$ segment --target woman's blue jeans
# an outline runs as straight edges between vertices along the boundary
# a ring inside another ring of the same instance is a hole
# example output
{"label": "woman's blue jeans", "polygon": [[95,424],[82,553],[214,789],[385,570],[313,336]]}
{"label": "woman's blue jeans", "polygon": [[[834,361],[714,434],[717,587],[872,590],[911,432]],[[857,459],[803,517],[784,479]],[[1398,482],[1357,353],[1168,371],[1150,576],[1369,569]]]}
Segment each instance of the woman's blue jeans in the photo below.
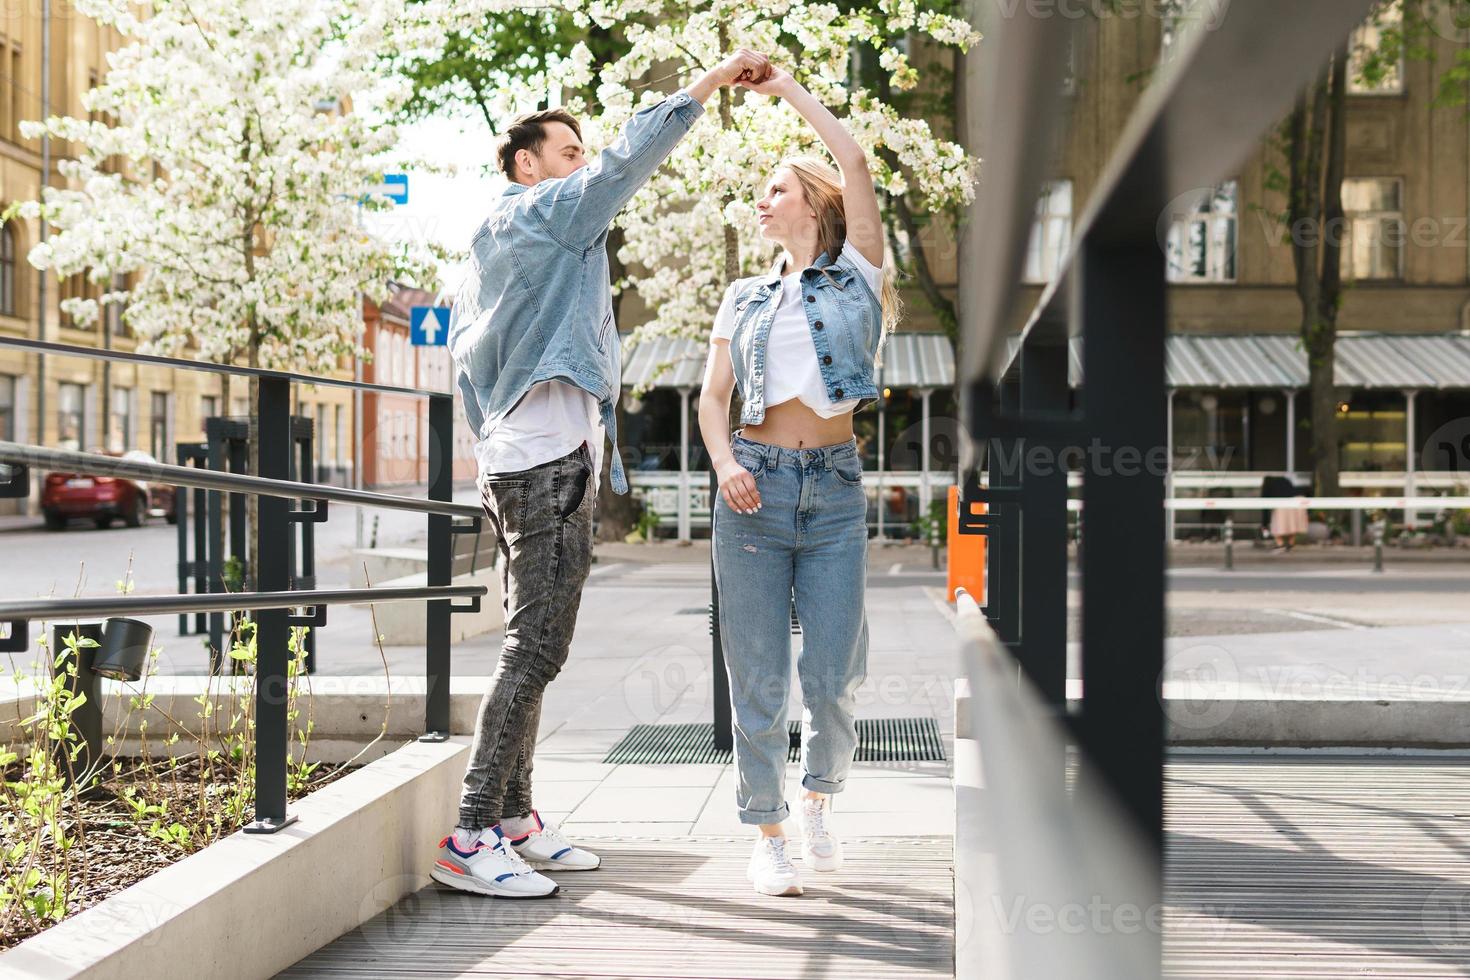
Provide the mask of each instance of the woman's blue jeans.
{"label": "woman's blue jeans", "polygon": [[793,592],[802,641],[797,667],[804,707],[803,740],[804,788],[834,794],[843,788],[857,744],[853,711],[856,691],[865,677],[869,633],[864,609],[867,551],[867,502],[855,440],[824,448],[793,450],[758,443],[738,435],[733,441],[734,456],[754,476],[762,506],[754,515],[736,512],[719,496],[713,506],[713,549],[723,646],[729,676],[734,725],[737,800],[742,824],[777,824],[789,815],[783,785],[789,744],[787,714],[791,668],[791,607]]}

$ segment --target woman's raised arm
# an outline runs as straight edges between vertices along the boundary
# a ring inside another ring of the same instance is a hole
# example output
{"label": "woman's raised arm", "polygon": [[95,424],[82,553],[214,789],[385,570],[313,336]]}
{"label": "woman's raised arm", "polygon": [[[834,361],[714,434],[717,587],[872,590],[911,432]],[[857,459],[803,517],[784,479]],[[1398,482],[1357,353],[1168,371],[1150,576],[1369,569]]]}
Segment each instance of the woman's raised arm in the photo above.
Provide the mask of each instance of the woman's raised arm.
{"label": "woman's raised arm", "polygon": [[787,72],[773,66],[770,77],[762,83],[743,81],[736,83],[760,94],[777,96],[786,100],[808,123],[822,140],[842,174],[844,192],[843,196],[848,240],[875,268],[883,265],[884,231],[866,154],[841,121],[837,118]]}

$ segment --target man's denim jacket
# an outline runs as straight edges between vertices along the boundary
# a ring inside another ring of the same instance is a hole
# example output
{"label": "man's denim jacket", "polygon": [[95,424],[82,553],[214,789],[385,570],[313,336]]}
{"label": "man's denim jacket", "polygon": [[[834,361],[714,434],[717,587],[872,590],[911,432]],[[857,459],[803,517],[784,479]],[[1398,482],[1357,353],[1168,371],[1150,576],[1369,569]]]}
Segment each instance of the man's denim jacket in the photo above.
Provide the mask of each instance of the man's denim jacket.
{"label": "man's denim jacket", "polygon": [[[875,360],[882,337],[882,308],[862,274],[843,255],[834,260],[824,252],[799,277],[802,300],[824,387],[833,402],[858,397],[860,407],[877,396],[874,373]],[[765,358],[768,335],[782,295],[781,259],[766,275],[737,280],[734,284],[734,327],[729,346],[735,380],[743,400],[741,423],[760,424],[764,419]]]}
{"label": "man's denim jacket", "polygon": [[470,249],[470,268],[453,304],[448,339],[468,420],[478,439],[505,416],[536,383],[559,378],[591,393],[599,402],[601,418],[612,446],[611,479],[613,492],[626,494],[628,487],[617,445],[615,406],[620,393],[621,357],[618,332],[613,320],[605,241],[611,221],[660,165],[704,109],[686,91],[680,91],[634,115],[618,139],[592,162],[568,177],[545,180],[533,186],[510,183],[476,234]]}

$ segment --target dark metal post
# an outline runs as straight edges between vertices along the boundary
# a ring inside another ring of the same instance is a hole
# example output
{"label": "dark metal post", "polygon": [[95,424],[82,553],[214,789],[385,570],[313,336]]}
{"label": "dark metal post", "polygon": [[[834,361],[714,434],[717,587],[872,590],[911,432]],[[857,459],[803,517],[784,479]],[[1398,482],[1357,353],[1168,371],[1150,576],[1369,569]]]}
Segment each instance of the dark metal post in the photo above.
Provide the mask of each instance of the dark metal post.
{"label": "dark metal post", "polygon": [[[1020,578],[1021,550],[1020,507],[1007,494],[995,494],[988,504],[987,513],[994,515],[993,529],[988,538],[985,612],[998,637],[1018,655],[1021,640],[1020,611]],[[994,490],[1015,490],[1021,486],[1022,472],[1021,458],[1025,447],[1024,440],[1011,436],[992,436],[988,459],[989,487]],[[1014,417],[1020,406],[1020,385],[1008,379],[999,386],[999,413]]]}
{"label": "dark metal post", "polygon": [[[1022,503],[1020,510],[1020,606],[1022,651],[1021,662],[1047,703],[1062,708],[1066,699],[1067,585],[1067,477],[1063,447],[1057,440],[1027,438],[1021,471]],[[1051,343],[1040,337],[1033,337],[1020,354],[1020,399],[1023,414],[1062,415],[1068,408],[1068,353],[1064,336]]]}
{"label": "dark metal post", "polygon": [[[295,820],[287,815],[287,770],[289,739],[287,712],[290,611],[284,607],[257,611],[256,718],[256,820],[244,829],[249,833],[274,833]],[[284,378],[266,376],[259,379],[258,427],[256,475],[270,479],[287,480],[290,472],[290,381]],[[291,588],[289,499],[262,495],[258,500],[256,584],[260,591],[285,591]]]}
{"label": "dark metal post", "polygon": [[[1080,315],[1084,334],[1083,406],[1091,442],[1086,448],[1083,496],[1088,536],[1082,557],[1083,743],[1100,773],[1138,823],[1144,838],[1161,851],[1164,723],[1159,695],[1164,653],[1166,420],[1165,416],[1165,266],[1150,223],[1141,235],[1121,241],[1085,242],[1077,256],[1072,309]],[[1151,907],[1157,896],[1143,896],[1143,907]]]}
{"label": "dark metal post", "polygon": [[712,469],[710,476],[711,560],[710,632],[712,643],[711,673],[713,690],[712,695],[713,745],[718,751],[733,751],[733,726],[728,674],[723,653],[719,603],[719,593],[714,562],[714,520],[719,491],[718,478]]}
{"label": "dark metal post", "polygon": [[[450,736],[450,684],[451,674],[450,641],[451,603],[448,599],[427,601],[426,646],[426,697],[425,740],[442,741]],[[429,399],[429,499],[447,501],[452,500],[453,480],[453,402],[449,396],[434,396]],[[451,516],[434,514],[428,517],[428,582],[430,586],[450,584],[452,571],[453,534]]]}
{"label": "dark metal post", "polygon": [[[296,522],[300,533],[299,552],[299,565],[294,555],[292,561],[294,588],[311,589],[316,588],[315,565],[314,530],[318,522],[314,520],[303,520]],[[315,467],[314,444],[314,421],[308,417],[303,417],[298,420],[303,433],[295,442],[298,475],[302,482],[311,483],[318,482]],[[315,673],[318,628],[309,628],[304,639],[304,657],[303,668],[306,673]],[[293,528],[291,538],[294,546],[297,530]],[[300,574],[293,574],[298,567]]]}
{"label": "dark metal post", "polygon": [[[212,593],[224,593],[223,572],[225,545],[222,509],[224,501],[223,492],[207,490],[206,548],[203,552],[196,551],[196,559],[207,562],[208,591]],[[228,653],[225,637],[225,612],[212,610],[209,614],[210,674],[234,673],[226,667]],[[219,471],[226,470],[224,436],[222,428],[225,419],[218,417],[206,420],[208,468]]]}
{"label": "dark metal post", "polygon": [[[69,780],[93,767],[101,757],[103,742],[103,721],[100,677],[92,670],[97,646],[81,646],[80,642],[88,639],[99,645],[103,637],[103,624],[93,622],[53,625],[50,655],[53,664],[54,676],[67,677],[69,665],[75,664],[76,676],[65,681],[74,696],[83,695],[84,701],[69,714],[71,727],[76,731],[82,750],[74,762],[69,762],[61,755],[56,760],[63,776]],[[76,633],[79,645],[74,660],[68,651],[66,636]],[[58,752],[69,755],[70,743],[58,746]]]}

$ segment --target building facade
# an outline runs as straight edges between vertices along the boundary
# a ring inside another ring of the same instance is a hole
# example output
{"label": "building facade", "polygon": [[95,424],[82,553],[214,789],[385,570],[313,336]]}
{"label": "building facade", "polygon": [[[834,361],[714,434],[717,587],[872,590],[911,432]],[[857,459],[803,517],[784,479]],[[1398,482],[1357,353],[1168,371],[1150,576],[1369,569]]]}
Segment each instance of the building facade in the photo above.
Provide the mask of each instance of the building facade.
{"label": "building facade", "polygon": [[[410,328],[412,307],[436,305],[434,295],[425,291],[393,284],[381,307],[369,300],[364,300],[365,346],[372,354],[372,360],[364,366],[364,380],[378,384],[435,391],[454,392],[453,365],[446,346],[416,346],[411,343]],[[363,469],[365,486],[376,488],[427,484],[429,477],[428,399],[389,393],[366,392],[363,396]],[[474,444],[460,399],[456,395],[453,451],[455,483],[472,482],[476,475]]]}
{"label": "building facade", "polygon": [[[176,444],[204,440],[204,419],[216,415],[248,416],[247,383],[238,379],[227,392],[218,375],[53,355],[44,358],[0,346],[0,438],[67,449],[121,451],[140,449],[165,462],[176,462]],[[39,221],[16,217],[0,228],[0,338],[29,339],[129,352],[137,348],[117,309],[106,309],[94,325],[80,329],[59,307],[64,298],[99,298],[104,288],[80,275],[59,280],[30,266],[26,256],[40,238]],[[0,209],[17,202],[38,200],[43,182],[41,142],[21,136],[20,122],[42,118],[42,18],[39,4],[14,5],[0,24]],[[107,73],[106,54],[122,45],[121,35],[77,13],[68,2],[52,3],[49,71],[51,115],[87,116],[81,97]],[[353,426],[350,391],[301,384],[293,394],[296,411],[316,421],[314,450],[319,476],[328,482],[351,484]],[[77,152],[66,140],[51,141],[51,185],[65,184],[57,165]],[[0,516],[36,510],[32,500],[0,500]],[[344,362],[338,373],[351,378],[352,367]]]}
{"label": "building facade", "polygon": [[[1429,38],[1434,60],[1405,60],[1371,86],[1354,73],[1347,98],[1345,223],[1322,233],[1342,235],[1345,296],[1338,322],[1338,452],[1345,491],[1371,493],[1453,489],[1467,478],[1436,447],[1436,435],[1470,418],[1470,117],[1464,105],[1436,105],[1441,77],[1467,45],[1449,33]],[[1303,487],[1311,484],[1309,403],[1304,357],[1295,342],[1301,320],[1290,237],[1279,216],[1287,207],[1281,179],[1288,166],[1279,140],[1267,137],[1230,178],[1213,188],[1201,188],[1160,218],[1160,241],[1168,268],[1169,378],[1176,493],[1258,488],[1268,473],[1291,472]],[[1133,16],[1102,16],[1084,32],[1065,93],[1071,115],[1040,202],[1025,269],[1028,290],[1014,326],[1017,331],[1066,254],[1074,217],[1082,212],[1134,107],[1153,74],[1167,66],[1178,24],[1168,4],[1156,4]],[[1365,24],[1352,41],[1355,52],[1377,44],[1376,30]]]}

